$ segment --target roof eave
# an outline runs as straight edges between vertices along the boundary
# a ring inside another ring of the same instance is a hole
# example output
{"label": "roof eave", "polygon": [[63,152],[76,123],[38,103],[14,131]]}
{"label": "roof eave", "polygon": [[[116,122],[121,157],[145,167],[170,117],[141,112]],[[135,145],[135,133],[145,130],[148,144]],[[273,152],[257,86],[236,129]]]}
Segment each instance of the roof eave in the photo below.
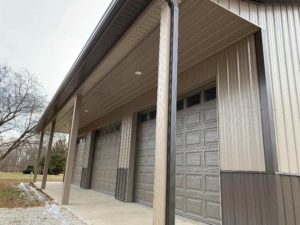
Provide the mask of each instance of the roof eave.
{"label": "roof eave", "polygon": [[[50,121],[54,119],[58,112],[73,95],[82,83],[90,74],[96,66],[105,56],[111,47],[113,47],[120,38],[148,5],[152,0],[113,0],[100,21],[96,27],[79,55],[52,99],[38,122],[36,129],[39,132],[45,129],[45,128]],[[109,28],[113,27],[114,23],[117,23],[118,17],[124,19],[124,15],[127,16],[129,22],[121,29],[119,31],[115,36],[115,40],[113,40],[104,47],[106,48],[102,48],[101,42],[104,42],[105,36],[107,37],[109,32],[111,32]]]}

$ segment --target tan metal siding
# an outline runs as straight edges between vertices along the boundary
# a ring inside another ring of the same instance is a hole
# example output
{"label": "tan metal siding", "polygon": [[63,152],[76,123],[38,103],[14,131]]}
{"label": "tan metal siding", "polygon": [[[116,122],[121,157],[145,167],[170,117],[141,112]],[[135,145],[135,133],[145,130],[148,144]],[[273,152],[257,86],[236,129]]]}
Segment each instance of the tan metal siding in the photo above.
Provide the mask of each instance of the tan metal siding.
{"label": "tan metal siding", "polygon": [[239,0],[212,0],[243,18],[252,22],[267,30],[269,54],[269,61],[273,90],[273,108],[274,112],[278,160],[280,172],[296,174],[300,174],[300,140],[299,136],[300,132],[300,63],[299,55],[300,51],[300,7],[295,5],[285,6],[259,5]]}
{"label": "tan metal siding", "polygon": [[[218,78],[219,119],[221,170],[240,170],[263,171],[265,170],[264,154],[263,150],[259,99],[254,43],[254,37],[250,36],[235,44],[215,55],[183,72],[179,74],[178,87],[179,95],[199,87]],[[81,131],[82,132],[106,125],[114,121],[120,120],[124,114],[129,114],[133,112],[138,112],[154,106],[156,102],[156,90],[153,89],[115,110],[105,116],[98,119]]]}
{"label": "tan metal siding", "polygon": [[254,37],[251,36],[219,54],[218,61],[218,93],[220,144],[220,148],[221,170],[236,170],[265,171],[265,166],[262,137],[261,119],[259,95],[257,73],[256,66]]}

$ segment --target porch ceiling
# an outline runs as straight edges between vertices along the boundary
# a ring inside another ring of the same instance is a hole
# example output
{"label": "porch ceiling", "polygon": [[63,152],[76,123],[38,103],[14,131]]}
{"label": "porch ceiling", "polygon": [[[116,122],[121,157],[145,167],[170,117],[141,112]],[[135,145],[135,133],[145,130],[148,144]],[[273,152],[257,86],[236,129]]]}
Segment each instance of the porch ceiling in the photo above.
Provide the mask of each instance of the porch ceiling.
{"label": "porch ceiling", "polygon": [[[83,83],[78,92],[82,96],[82,106],[80,116],[80,128],[84,127],[91,123],[96,119],[104,115],[145,92],[155,87],[157,82],[157,77],[159,42],[159,15],[160,9],[158,5],[152,4],[110,52],[106,58],[98,65],[87,80]],[[180,73],[241,39],[258,30],[258,27],[227,11],[214,3],[207,0],[187,0],[180,6],[179,47],[179,62],[178,69]],[[69,131],[72,112],[72,100],[70,100],[57,116],[57,131],[65,132]],[[144,74],[140,76],[135,75],[135,71],[140,71]]]}

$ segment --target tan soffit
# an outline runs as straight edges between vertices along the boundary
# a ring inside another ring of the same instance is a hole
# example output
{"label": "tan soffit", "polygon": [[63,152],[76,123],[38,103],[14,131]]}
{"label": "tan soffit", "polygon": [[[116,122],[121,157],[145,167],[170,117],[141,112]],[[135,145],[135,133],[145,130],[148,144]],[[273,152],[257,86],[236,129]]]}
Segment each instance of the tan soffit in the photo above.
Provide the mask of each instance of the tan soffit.
{"label": "tan soffit", "polygon": [[[139,19],[117,45],[97,67],[93,72],[90,77],[82,86],[79,93],[83,95],[82,108],[80,116],[80,127],[83,127],[125,103],[155,87],[157,80],[158,56],[159,29],[158,25],[160,8],[156,5],[150,5],[154,8],[145,11],[143,19]],[[225,10],[221,7],[209,1],[187,0],[180,6],[179,51],[179,72],[182,72],[248,35],[258,30],[256,26]],[[59,113],[57,129],[67,132],[69,128],[71,111],[66,107]],[[142,71],[142,75],[137,77],[134,73],[136,71]],[[140,41],[135,40],[135,44],[131,44],[134,37],[138,37]],[[89,112],[87,113],[83,112],[86,108]]]}

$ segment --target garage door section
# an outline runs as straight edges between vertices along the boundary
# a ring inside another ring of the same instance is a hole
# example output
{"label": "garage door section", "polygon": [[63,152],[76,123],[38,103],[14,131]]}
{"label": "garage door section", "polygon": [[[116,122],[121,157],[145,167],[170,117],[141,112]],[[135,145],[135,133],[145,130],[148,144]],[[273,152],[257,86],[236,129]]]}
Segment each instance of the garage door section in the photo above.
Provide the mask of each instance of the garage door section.
{"label": "garage door section", "polygon": [[72,184],[80,186],[78,185],[80,185],[82,169],[84,155],[85,147],[85,138],[80,138],[77,140],[77,144],[75,153],[75,157],[73,166],[72,183]]}
{"label": "garage door section", "polygon": [[156,124],[155,115],[155,111],[151,111],[153,112],[143,114],[139,116],[138,130],[137,135],[136,163],[135,166],[135,177],[134,198],[136,202],[149,206],[153,205],[152,204],[153,196],[154,174],[155,152],[155,128]]}
{"label": "garage door section", "polygon": [[[216,90],[213,88],[189,96],[178,102],[177,120],[176,153],[176,213],[186,217],[213,224],[221,224],[220,219],[220,198],[219,175],[218,148],[217,121],[216,98]],[[153,200],[154,162],[155,134],[155,119],[151,119],[152,113],[141,114],[138,129],[136,159],[135,184],[134,197],[137,202],[147,205],[151,205]]]}
{"label": "garage door section", "polygon": [[116,126],[114,127],[106,128],[99,131],[96,138],[95,143],[94,157],[93,161],[91,183],[91,189],[114,195],[115,193],[115,189],[117,169],[118,158],[120,143],[120,126]]}

